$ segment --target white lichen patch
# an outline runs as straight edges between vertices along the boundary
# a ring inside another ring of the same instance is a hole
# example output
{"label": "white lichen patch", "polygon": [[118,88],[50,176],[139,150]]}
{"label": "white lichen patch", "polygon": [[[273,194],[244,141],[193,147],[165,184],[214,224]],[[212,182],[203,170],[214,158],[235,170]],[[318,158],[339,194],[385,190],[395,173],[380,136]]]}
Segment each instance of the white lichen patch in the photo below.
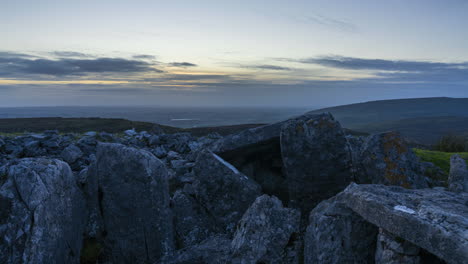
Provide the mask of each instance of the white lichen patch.
{"label": "white lichen patch", "polygon": [[395,210],[411,214],[415,214],[415,211],[412,209],[402,205],[398,205],[394,207],[394,211]]}

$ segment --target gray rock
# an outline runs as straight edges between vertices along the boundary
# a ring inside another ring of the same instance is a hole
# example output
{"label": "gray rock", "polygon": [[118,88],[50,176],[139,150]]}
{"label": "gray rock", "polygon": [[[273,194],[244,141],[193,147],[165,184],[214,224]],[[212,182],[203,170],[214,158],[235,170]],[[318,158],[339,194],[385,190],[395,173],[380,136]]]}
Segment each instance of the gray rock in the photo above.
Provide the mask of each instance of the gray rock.
{"label": "gray rock", "polygon": [[204,209],[203,205],[201,205],[188,193],[179,189],[174,195],[172,199],[172,210],[174,217],[174,230],[178,248],[184,248],[196,245],[204,240],[217,233],[221,233],[222,231],[216,224],[216,220]]}
{"label": "gray rock", "polygon": [[210,150],[216,153],[221,154],[225,152],[231,151],[247,147],[253,144],[257,144],[261,142],[268,141],[274,138],[278,138],[280,134],[281,129],[283,122],[273,124],[249,129],[248,129],[236,134],[229,135],[220,139],[215,142],[210,146]]}
{"label": "gray rock", "polygon": [[180,170],[186,169],[187,168],[186,165],[188,163],[187,160],[171,160],[170,164],[173,169],[177,171]]}
{"label": "gray rock", "polygon": [[96,153],[96,149],[98,142],[99,141],[95,138],[97,137],[84,136],[78,140],[76,144],[81,150],[85,155],[89,155],[92,153]]}
{"label": "gray rock", "polygon": [[29,141],[25,143],[23,151],[25,157],[36,157],[45,154],[45,152],[43,148],[41,147],[41,143],[38,141]]}
{"label": "gray rock", "polygon": [[103,258],[114,263],[151,263],[173,250],[173,239],[172,216],[169,206],[169,198],[167,178],[167,171],[163,163],[150,153],[145,151],[123,146],[119,144],[103,143],[98,145],[97,154],[92,176],[98,178],[100,202],[100,207],[104,224],[104,247]]}
{"label": "gray rock", "polygon": [[419,160],[398,132],[388,132],[370,136],[366,141],[363,147],[360,157],[360,161],[362,168],[363,174],[357,176],[357,183],[363,183],[394,185],[401,186],[407,188],[427,188],[428,185],[421,169]]}
{"label": "gray rock", "polygon": [[61,154],[61,158],[66,162],[70,164],[72,164],[76,162],[77,160],[83,156],[83,154],[80,148],[73,144],[71,144],[63,150]]}
{"label": "gray rock", "polygon": [[129,130],[125,130],[124,133],[126,136],[133,137],[137,135],[139,133],[134,130],[136,129],[131,129]]}
{"label": "gray rock", "polygon": [[215,154],[207,151],[204,151],[199,154],[193,169],[195,175],[194,190],[195,197],[200,204],[217,220],[217,224],[229,232],[233,232],[236,224],[240,219],[246,210],[261,193],[261,187],[228,163]]}
{"label": "gray rock", "polygon": [[302,212],[306,214],[320,202],[333,196],[344,189],[352,181],[351,168],[351,153],[344,133],[339,123],[329,114],[302,116],[298,118],[289,120],[283,125],[281,132],[281,150],[286,177],[288,182],[289,196],[292,206],[301,208]]}
{"label": "gray rock", "polygon": [[78,263],[82,244],[82,235],[85,225],[86,218],[84,199],[79,189],[76,185],[74,177],[68,165],[62,161],[43,159],[23,159],[10,165],[7,171],[6,180],[0,188],[0,263]]}
{"label": "gray rock", "polygon": [[398,264],[402,263],[409,264],[420,264],[420,259],[419,254],[421,249],[407,241],[401,239],[389,233],[382,229],[379,230],[377,245],[377,249],[375,259],[375,264]]}
{"label": "gray rock", "polygon": [[216,235],[205,240],[199,244],[183,249],[179,250],[175,252],[171,255],[163,257],[158,264],[203,264],[207,263],[212,264],[224,264],[229,263],[229,250],[231,241],[228,236],[224,235]]}
{"label": "gray rock", "polygon": [[300,214],[299,210],[284,208],[280,200],[273,196],[264,195],[257,198],[238,223],[238,228],[235,233],[231,245],[231,249],[232,253],[231,258],[231,263],[285,263],[283,259],[288,243],[295,234],[299,232]]}
{"label": "gray rock", "polygon": [[154,135],[149,138],[149,142],[148,142],[150,146],[156,146],[162,143],[161,142],[159,135],[158,137],[158,135]]}
{"label": "gray rock", "polygon": [[59,138],[58,134],[50,134],[52,135],[47,135],[47,138],[41,142],[41,145],[49,151],[47,152],[52,152],[56,150],[60,147],[60,136]]}
{"label": "gray rock", "polygon": [[371,223],[386,230],[392,234],[410,242],[415,245],[424,249],[440,258],[448,263],[465,263],[468,258],[468,216],[468,193],[456,193],[432,189],[424,189],[410,190],[395,186],[373,185],[361,185],[351,184],[343,193],[343,199],[348,207]]}
{"label": "gray rock", "polygon": [[323,201],[316,206],[310,214],[308,227],[305,235],[304,252],[304,259],[306,264],[321,263],[337,264],[344,263],[374,263],[374,259],[375,253],[378,228],[364,220],[362,217],[355,213],[345,205],[342,195],[338,195],[330,199]]}
{"label": "gray rock", "polygon": [[182,158],[180,154],[174,151],[169,151],[167,154],[167,158],[171,160],[177,159],[181,159]]}
{"label": "gray rock", "polygon": [[455,192],[468,192],[468,171],[466,161],[456,154],[451,156],[450,163],[450,171],[448,179],[448,190]]}
{"label": "gray rock", "polygon": [[89,132],[84,133],[84,136],[95,137],[97,136],[97,132],[93,131],[89,131]]}
{"label": "gray rock", "polygon": [[165,150],[164,146],[159,146],[155,148],[152,152],[156,157],[160,158],[164,158],[167,154],[168,153],[166,149]]}
{"label": "gray rock", "polygon": [[11,156],[17,157],[22,155],[23,153],[23,147],[15,141],[10,139],[7,140],[6,139],[3,148],[6,154],[13,155]]}

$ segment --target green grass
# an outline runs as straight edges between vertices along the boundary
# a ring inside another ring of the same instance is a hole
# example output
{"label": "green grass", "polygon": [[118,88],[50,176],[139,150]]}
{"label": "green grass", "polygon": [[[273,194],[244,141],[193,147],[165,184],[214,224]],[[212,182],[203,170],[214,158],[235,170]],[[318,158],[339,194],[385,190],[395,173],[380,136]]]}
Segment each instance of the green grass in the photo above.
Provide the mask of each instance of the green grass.
{"label": "green grass", "polygon": [[458,153],[449,153],[445,152],[433,151],[420,149],[414,148],[416,149],[413,149],[416,155],[423,161],[430,162],[439,167],[446,173],[448,174],[450,170],[450,157],[455,154],[459,154],[462,158],[466,160],[468,165],[468,152]]}

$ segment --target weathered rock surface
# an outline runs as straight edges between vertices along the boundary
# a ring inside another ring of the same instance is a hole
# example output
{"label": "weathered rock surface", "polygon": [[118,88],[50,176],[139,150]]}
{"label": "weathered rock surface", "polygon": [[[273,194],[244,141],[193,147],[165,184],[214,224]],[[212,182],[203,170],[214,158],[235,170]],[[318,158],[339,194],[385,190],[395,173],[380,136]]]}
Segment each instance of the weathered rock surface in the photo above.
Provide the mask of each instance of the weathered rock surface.
{"label": "weathered rock surface", "polygon": [[321,201],[329,198],[335,195],[346,187],[352,181],[351,166],[351,155],[349,146],[347,142],[346,137],[339,123],[329,114],[323,114],[319,115],[305,116],[289,120],[283,125],[281,132],[281,150],[284,167],[289,189],[289,197],[293,206],[301,208],[303,213],[307,213]]}
{"label": "weathered rock surface", "polygon": [[403,139],[399,133],[393,132],[371,135],[366,141],[362,149],[359,160],[362,173],[357,175],[356,179],[358,183],[366,183],[392,185],[401,186],[407,188],[427,188],[428,185],[422,171],[419,160]]}
{"label": "weathered rock surface", "polygon": [[172,199],[172,210],[174,217],[174,228],[175,236],[178,248],[184,248],[198,244],[204,240],[217,233],[222,233],[224,230],[217,226],[216,220],[207,212],[203,205],[198,203],[198,202],[189,191],[177,190]]}
{"label": "weathered rock surface", "polygon": [[0,174],[1,179],[0,196],[0,263],[78,263],[82,244],[82,236],[86,222],[86,217],[84,199],[76,184],[75,179],[68,165],[62,161],[45,159],[23,159],[6,166]]}
{"label": "weathered rock surface", "polygon": [[363,185],[351,184],[342,194],[346,205],[369,222],[415,245],[424,249],[449,263],[465,263],[468,258],[468,193],[456,193],[434,189],[427,189],[409,190],[395,186],[371,185]]}
{"label": "weathered rock surface", "polygon": [[457,192],[468,192],[468,171],[466,161],[460,157],[461,156],[455,154],[451,156],[450,163],[450,171],[448,181],[448,188],[450,191]]}
{"label": "weathered rock surface", "polygon": [[172,216],[169,206],[169,193],[167,179],[167,172],[164,164],[149,152],[132,148],[117,144],[102,143],[98,145],[95,168],[89,177],[96,177],[98,181],[100,199],[99,203],[104,225],[104,250],[102,258],[113,263],[153,263],[166,254],[173,250],[173,239]]}
{"label": "weathered rock surface", "polygon": [[235,233],[231,245],[231,249],[232,253],[230,258],[232,263],[284,263],[285,252],[289,241],[299,232],[300,214],[299,210],[284,208],[280,200],[273,196],[264,195],[257,198],[250,208],[246,212],[238,224],[238,228]]}
{"label": "weathered rock surface", "polygon": [[218,235],[209,238],[196,245],[183,249],[177,251],[170,255],[163,257],[160,261],[155,263],[164,264],[203,264],[207,263],[212,264],[224,264],[229,263],[229,253],[230,245],[231,241],[228,236],[224,235]]}
{"label": "weathered rock surface", "polygon": [[72,164],[78,160],[83,154],[80,148],[79,148],[75,145],[71,144],[62,151],[61,156],[64,161],[70,164]]}
{"label": "weathered rock surface", "polygon": [[339,194],[331,199],[323,201],[313,209],[310,214],[308,227],[305,235],[304,252],[304,263],[308,264],[321,263],[337,264],[344,263],[374,263],[374,260],[378,228],[365,220],[346,206],[343,200],[343,196]]}
{"label": "weathered rock surface", "polygon": [[204,151],[199,154],[193,169],[196,181],[193,184],[195,199],[202,204],[209,214],[213,216],[219,226],[229,232],[233,232],[236,224],[250,205],[261,193],[261,187],[224,160],[215,154],[208,151]]}
{"label": "weathered rock surface", "polygon": [[377,242],[377,249],[375,259],[375,264],[398,264],[402,263],[409,264],[419,264],[421,260],[419,256],[420,252],[420,248],[407,241],[401,239],[381,229],[379,231]]}

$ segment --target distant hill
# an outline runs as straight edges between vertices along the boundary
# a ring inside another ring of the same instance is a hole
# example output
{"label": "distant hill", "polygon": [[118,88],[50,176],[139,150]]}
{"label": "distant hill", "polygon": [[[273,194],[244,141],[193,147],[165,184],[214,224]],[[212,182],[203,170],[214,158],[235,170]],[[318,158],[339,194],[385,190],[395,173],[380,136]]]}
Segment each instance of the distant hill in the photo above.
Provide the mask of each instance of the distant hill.
{"label": "distant hill", "polygon": [[406,137],[418,143],[429,145],[438,141],[441,136],[450,134],[457,135],[468,135],[468,117],[445,116],[447,117],[422,117],[405,119],[401,120],[353,126],[353,129],[369,133],[376,133],[384,131],[396,130]]}
{"label": "distant hill", "polygon": [[46,130],[57,130],[64,133],[82,133],[90,131],[117,133],[133,128],[139,131],[151,131],[159,127],[166,133],[189,132],[196,136],[202,136],[214,132],[224,135],[235,133],[249,128],[261,126],[263,124],[250,124],[226,126],[212,127],[182,128],[168,126],[147,122],[132,121],[124,119],[112,118],[70,118],[48,117],[46,118],[10,118],[0,119],[0,133],[42,132]]}
{"label": "distant hill", "polygon": [[400,131],[403,135],[413,141],[425,144],[432,144],[443,135],[448,133],[463,134],[468,134],[468,98],[430,98],[408,99],[389,100],[375,101],[320,109],[309,112],[312,113],[331,112],[335,117],[344,127],[355,130],[364,132],[373,133],[394,130]]}

